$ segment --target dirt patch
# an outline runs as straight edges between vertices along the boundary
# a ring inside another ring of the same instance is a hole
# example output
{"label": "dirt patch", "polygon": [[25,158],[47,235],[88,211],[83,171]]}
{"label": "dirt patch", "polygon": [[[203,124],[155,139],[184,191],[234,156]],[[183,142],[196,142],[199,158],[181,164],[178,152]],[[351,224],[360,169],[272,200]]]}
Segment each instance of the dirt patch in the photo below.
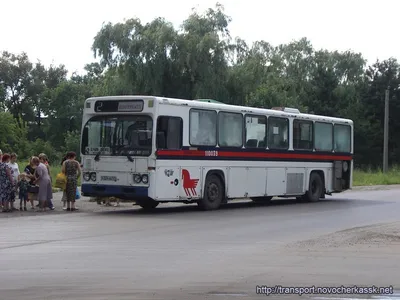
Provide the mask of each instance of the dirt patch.
{"label": "dirt patch", "polygon": [[306,248],[310,250],[325,248],[354,247],[369,245],[370,246],[386,246],[393,245],[400,246],[400,222],[396,222],[394,223],[380,224],[362,227],[358,227],[345,230],[322,236],[318,238],[298,242],[287,245],[287,248]]}

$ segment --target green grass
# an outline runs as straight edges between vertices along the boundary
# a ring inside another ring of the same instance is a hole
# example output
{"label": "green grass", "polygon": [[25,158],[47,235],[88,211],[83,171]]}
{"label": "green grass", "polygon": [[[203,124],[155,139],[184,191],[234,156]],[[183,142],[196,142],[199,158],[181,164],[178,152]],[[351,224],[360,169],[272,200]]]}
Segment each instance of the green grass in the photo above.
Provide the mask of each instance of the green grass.
{"label": "green grass", "polygon": [[362,186],[381,185],[385,185],[400,184],[400,169],[399,165],[394,167],[390,168],[386,174],[383,173],[382,170],[375,170],[371,169],[363,170],[354,170],[353,177],[353,186]]}

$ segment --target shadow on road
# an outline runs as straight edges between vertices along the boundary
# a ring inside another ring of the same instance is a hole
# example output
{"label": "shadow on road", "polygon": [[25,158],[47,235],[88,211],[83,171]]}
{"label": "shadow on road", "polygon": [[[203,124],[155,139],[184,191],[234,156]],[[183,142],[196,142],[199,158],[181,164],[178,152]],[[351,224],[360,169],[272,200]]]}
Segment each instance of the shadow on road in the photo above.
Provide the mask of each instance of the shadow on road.
{"label": "shadow on road", "polygon": [[327,198],[315,203],[303,202],[298,201],[295,199],[279,199],[279,198],[268,203],[256,203],[250,200],[236,200],[222,206],[219,210],[211,211],[203,211],[195,204],[168,203],[166,204],[160,203],[158,207],[152,210],[145,210],[138,206],[132,206],[132,208],[109,211],[96,212],[95,214],[106,215],[136,215],[134,216],[161,215],[191,213],[221,213],[242,210],[247,211],[256,210],[259,212],[261,208],[266,211],[280,209],[287,206],[291,206],[291,212],[294,209],[301,211],[307,210],[311,211],[345,209],[360,206],[366,206],[382,204],[382,201],[360,200]]}

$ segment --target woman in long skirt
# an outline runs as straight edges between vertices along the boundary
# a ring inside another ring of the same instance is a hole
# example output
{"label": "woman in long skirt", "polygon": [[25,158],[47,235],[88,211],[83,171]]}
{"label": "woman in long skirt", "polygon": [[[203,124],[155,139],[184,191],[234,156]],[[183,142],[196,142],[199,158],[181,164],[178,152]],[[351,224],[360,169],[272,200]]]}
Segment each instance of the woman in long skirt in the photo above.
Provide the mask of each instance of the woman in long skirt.
{"label": "woman in long skirt", "polygon": [[37,166],[36,169],[36,174],[37,178],[35,182],[38,183],[39,187],[38,200],[40,205],[41,211],[45,211],[46,207],[53,197],[52,192],[52,188],[50,175],[47,168],[45,164],[41,163],[38,157],[33,157],[32,160],[33,164]]}
{"label": "woman in long skirt", "polygon": [[62,171],[67,177],[66,189],[67,207],[67,211],[75,211],[76,209],[75,205],[76,195],[78,180],[81,174],[81,170],[79,162],[75,160],[76,156],[75,152],[69,152],[67,155],[67,160],[63,162]]}

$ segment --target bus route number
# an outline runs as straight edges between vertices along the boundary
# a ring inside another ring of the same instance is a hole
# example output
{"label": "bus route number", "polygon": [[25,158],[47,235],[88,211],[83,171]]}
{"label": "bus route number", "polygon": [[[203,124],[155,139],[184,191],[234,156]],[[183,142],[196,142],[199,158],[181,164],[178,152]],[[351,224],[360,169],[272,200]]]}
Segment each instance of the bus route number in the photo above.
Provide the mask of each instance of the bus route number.
{"label": "bus route number", "polygon": [[205,151],[205,156],[218,156],[218,151],[213,150],[211,151]]}

